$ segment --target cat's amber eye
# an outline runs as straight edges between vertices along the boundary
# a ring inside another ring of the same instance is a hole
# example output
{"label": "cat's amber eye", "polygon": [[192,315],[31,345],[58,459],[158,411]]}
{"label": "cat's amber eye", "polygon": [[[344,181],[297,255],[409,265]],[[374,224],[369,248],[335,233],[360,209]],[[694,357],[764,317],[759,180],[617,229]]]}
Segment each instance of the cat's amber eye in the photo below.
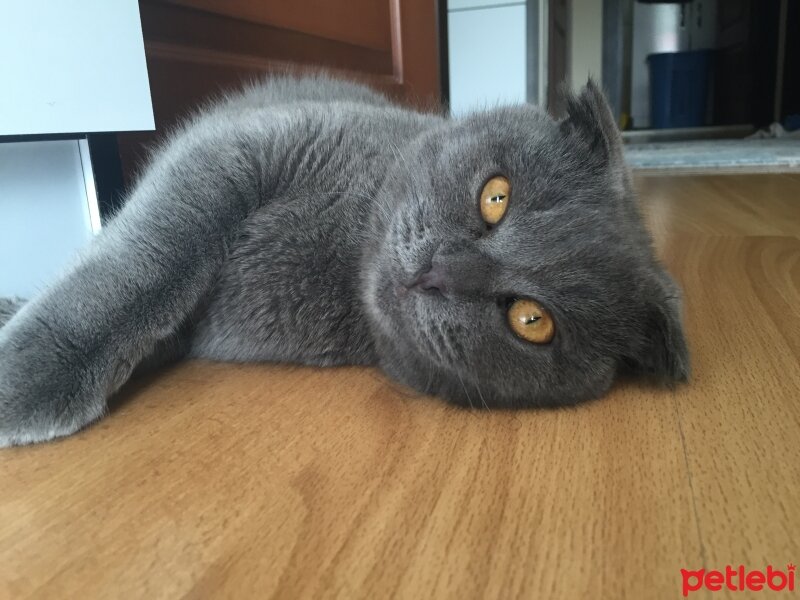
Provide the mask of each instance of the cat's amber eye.
{"label": "cat's amber eye", "polygon": [[507,211],[510,198],[510,185],[508,180],[504,177],[500,176],[492,177],[484,186],[480,198],[480,210],[483,220],[488,224],[493,225],[498,223],[503,217]]}
{"label": "cat's amber eye", "polygon": [[547,344],[553,339],[555,332],[555,323],[547,310],[535,301],[528,299],[517,299],[510,305],[507,314],[508,323],[516,335],[529,342],[537,344]]}

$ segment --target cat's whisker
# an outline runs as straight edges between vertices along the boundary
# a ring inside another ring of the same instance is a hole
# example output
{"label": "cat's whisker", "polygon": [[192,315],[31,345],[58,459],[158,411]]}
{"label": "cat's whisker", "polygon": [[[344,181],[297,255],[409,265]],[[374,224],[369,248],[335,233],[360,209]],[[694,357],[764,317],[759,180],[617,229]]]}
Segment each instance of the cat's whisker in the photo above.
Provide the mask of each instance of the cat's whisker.
{"label": "cat's whisker", "polygon": [[488,412],[492,412],[486,401],[482,393],[479,382],[480,381],[476,380],[475,385],[482,402],[484,409],[488,411]]}
{"label": "cat's whisker", "polygon": [[[475,380],[475,386],[477,390],[483,406],[483,408],[489,412],[492,412],[488,404],[485,399],[480,386],[480,382],[477,377]],[[466,353],[462,350],[460,354],[463,360],[470,368],[472,373],[478,373],[478,370],[474,368],[470,361],[466,358]]]}
{"label": "cat's whisker", "polygon": [[472,402],[471,398],[463,381],[463,380],[457,370],[455,372],[457,376],[467,397],[470,407],[471,410],[474,410],[474,406]]}
{"label": "cat's whisker", "polygon": [[389,142],[390,147],[392,148],[394,152],[397,156],[402,162],[406,168],[406,172],[407,176],[413,180],[416,185],[417,189],[423,190],[428,187],[421,184],[418,178],[418,170],[410,167],[408,161],[399,148],[394,142]]}
{"label": "cat's whisker", "polygon": [[[455,365],[454,371],[455,371],[467,396],[471,408],[474,409],[471,398],[468,393],[467,388],[463,380],[457,370],[457,363],[467,363],[468,366],[472,366],[462,351],[458,351],[457,346],[454,346],[453,342],[444,332],[439,324],[435,324],[436,329],[439,334],[439,338],[442,346],[443,353],[447,354],[448,362]],[[483,394],[478,381],[476,379],[475,385],[483,407],[487,411],[491,412]],[[476,372],[474,368],[472,371]]]}
{"label": "cat's whisker", "polygon": [[430,390],[430,387],[433,381],[434,368],[432,362],[429,362],[428,367],[428,375],[427,382],[424,389],[424,394],[428,394]]}
{"label": "cat's whisker", "polygon": [[399,160],[401,160],[406,167],[408,167],[408,162],[405,157],[400,150],[396,143],[389,141],[389,145]]}

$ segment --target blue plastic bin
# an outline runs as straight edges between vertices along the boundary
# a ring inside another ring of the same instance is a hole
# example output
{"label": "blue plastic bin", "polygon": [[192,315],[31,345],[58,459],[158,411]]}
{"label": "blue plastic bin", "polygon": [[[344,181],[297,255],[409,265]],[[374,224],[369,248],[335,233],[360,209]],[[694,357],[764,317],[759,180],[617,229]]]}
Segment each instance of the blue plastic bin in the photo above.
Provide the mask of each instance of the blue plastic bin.
{"label": "blue plastic bin", "polygon": [[712,50],[688,51],[651,54],[647,57],[650,74],[651,127],[658,129],[700,126],[704,125],[707,107],[712,56]]}

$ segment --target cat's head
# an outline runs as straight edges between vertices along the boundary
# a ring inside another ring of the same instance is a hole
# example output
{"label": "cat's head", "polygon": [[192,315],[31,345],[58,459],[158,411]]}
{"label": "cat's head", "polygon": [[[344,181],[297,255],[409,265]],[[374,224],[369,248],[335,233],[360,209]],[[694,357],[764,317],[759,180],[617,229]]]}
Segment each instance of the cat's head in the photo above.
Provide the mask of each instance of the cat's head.
{"label": "cat's head", "polygon": [[365,254],[364,295],[383,368],[401,381],[423,392],[437,393],[463,404],[516,407],[572,403],[603,394],[621,369],[652,375],[664,381],[682,381],[688,377],[689,359],[681,323],[679,290],[654,256],[650,241],[637,210],[619,134],[601,91],[591,81],[579,95],[568,97],[568,117],[558,122],[534,106],[501,108],[448,122],[397,151],[397,161],[387,177],[373,222],[375,241]]}

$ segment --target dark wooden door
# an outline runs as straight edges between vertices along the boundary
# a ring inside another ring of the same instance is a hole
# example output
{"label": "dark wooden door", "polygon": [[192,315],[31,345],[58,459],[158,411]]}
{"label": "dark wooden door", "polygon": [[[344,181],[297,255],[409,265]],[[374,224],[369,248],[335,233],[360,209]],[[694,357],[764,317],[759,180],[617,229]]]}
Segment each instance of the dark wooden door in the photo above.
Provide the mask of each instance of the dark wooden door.
{"label": "dark wooden door", "polygon": [[144,147],[200,101],[223,90],[236,88],[244,81],[266,73],[282,72],[288,69],[302,72],[324,68],[336,75],[362,81],[403,102],[422,107],[440,103],[441,77],[439,72],[438,0],[140,0],[141,19],[157,130],[156,134],[123,134],[118,137],[123,170],[129,180],[145,154]]}
{"label": "dark wooden door", "polygon": [[548,72],[547,95],[548,110],[554,115],[560,117],[565,113],[565,101],[560,87],[569,79],[570,7],[570,0],[549,0]]}

